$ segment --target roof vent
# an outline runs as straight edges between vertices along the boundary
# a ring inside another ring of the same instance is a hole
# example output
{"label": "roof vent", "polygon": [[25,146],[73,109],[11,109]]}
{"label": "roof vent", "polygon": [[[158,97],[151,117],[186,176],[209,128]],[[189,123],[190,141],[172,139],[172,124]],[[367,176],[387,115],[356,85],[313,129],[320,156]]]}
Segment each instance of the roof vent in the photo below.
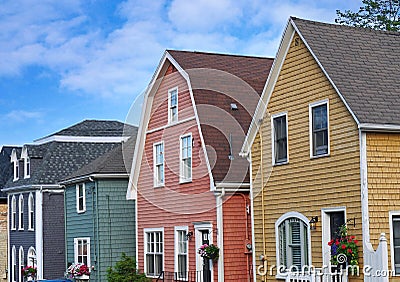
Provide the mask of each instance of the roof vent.
{"label": "roof vent", "polygon": [[231,103],[230,106],[231,106],[231,110],[238,110],[238,107],[236,103]]}

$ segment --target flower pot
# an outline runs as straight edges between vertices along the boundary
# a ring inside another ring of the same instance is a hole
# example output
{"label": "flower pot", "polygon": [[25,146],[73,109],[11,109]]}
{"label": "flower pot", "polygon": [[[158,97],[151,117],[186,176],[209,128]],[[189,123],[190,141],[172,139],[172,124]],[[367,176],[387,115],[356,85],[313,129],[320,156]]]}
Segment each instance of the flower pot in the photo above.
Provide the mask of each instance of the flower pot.
{"label": "flower pot", "polygon": [[80,276],[75,276],[74,278],[76,282],[85,282],[89,281],[90,277],[91,276],[86,275],[82,275]]}

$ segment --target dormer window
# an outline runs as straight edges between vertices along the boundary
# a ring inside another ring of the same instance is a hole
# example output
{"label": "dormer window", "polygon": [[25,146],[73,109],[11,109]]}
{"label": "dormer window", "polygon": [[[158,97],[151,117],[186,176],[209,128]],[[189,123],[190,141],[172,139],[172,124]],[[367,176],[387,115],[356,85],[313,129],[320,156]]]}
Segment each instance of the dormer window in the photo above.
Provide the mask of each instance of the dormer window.
{"label": "dormer window", "polygon": [[24,178],[30,178],[30,158],[28,157],[24,159],[24,174],[25,172]]}
{"label": "dormer window", "polygon": [[176,122],[178,119],[178,88],[173,88],[168,91],[168,122],[171,123]]}
{"label": "dormer window", "polygon": [[17,160],[13,162],[14,164],[14,179],[12,180],[17,181],[19,178],[19,161]]}
{"label": "dormer window", "polygon": [[24,147],[22,150],[21,157],[24,161],[24,178],[30,178],[31,167],[30,164],[30,159],[28,155],[28,152],[27,147]]}

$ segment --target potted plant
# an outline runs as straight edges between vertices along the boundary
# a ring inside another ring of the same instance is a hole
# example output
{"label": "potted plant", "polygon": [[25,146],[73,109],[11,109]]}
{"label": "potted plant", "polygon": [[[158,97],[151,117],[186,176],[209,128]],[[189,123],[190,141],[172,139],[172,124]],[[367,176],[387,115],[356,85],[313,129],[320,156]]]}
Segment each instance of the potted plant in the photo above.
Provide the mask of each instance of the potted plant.
{"label": "potted plant", "polygon": [[215,262],[218,260],[219,256],[219,248],[216,246],[212,244],[208,245],[209,244],[204,244],[199,248],[198,252],[201,256],[202,257],[204,258],[213,260]]}
{"label": "potted plant", "polygon": [[73,263],[75,264],[70,265],[67,270],[67,278],[71,278],[75,280],[76,281],[85,281],[89,280],[90,276],[90,271],[88,266],[82,263],[76,263],[78,264]]}
{"label": "potted plant", "polygon": [[348,230],[345,224],[339,228],[339,233],[337,238],[332,239],[328,243],[331,249],[331,264],[336,266],[345,267],[346,265],[350,265],[354,266],[358,265],[358,245],[357,247],[358,242],[355,237],[348,234]]}
{"label": "potted plant", "polygon": [[33,266],[26,266],[20,271],[22,271],[22,275],[29,281],[34,280],[36,277],[37,272],[37,268]]}

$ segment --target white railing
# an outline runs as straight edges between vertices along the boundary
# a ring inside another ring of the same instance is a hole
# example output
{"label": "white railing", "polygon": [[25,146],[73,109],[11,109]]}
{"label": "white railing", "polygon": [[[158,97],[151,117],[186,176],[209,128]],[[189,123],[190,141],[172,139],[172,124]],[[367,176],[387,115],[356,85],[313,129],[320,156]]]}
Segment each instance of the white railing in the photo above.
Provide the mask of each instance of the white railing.
{"label": "white railing", "polygon": [[378,247],[376,251],[374,251],[371,243],[365,243],[364,254],[364,269],[368,269],[368,273],[364,273],[364,281],[369,282],[389,282],[389,275],[376,275],[380,273],[382,274],[384,273],[388,274],[388,251],[387,240],[385,236],[385,233],[381,233]]}
{"label": "white railing", "polygon": [[339,272],[330,271],[329,269],[316,269],[309,273],[293,272],[289,272],[286,277],[285,282],[346,282],[348,281],[348,277],[347,273],[345,269]]}

